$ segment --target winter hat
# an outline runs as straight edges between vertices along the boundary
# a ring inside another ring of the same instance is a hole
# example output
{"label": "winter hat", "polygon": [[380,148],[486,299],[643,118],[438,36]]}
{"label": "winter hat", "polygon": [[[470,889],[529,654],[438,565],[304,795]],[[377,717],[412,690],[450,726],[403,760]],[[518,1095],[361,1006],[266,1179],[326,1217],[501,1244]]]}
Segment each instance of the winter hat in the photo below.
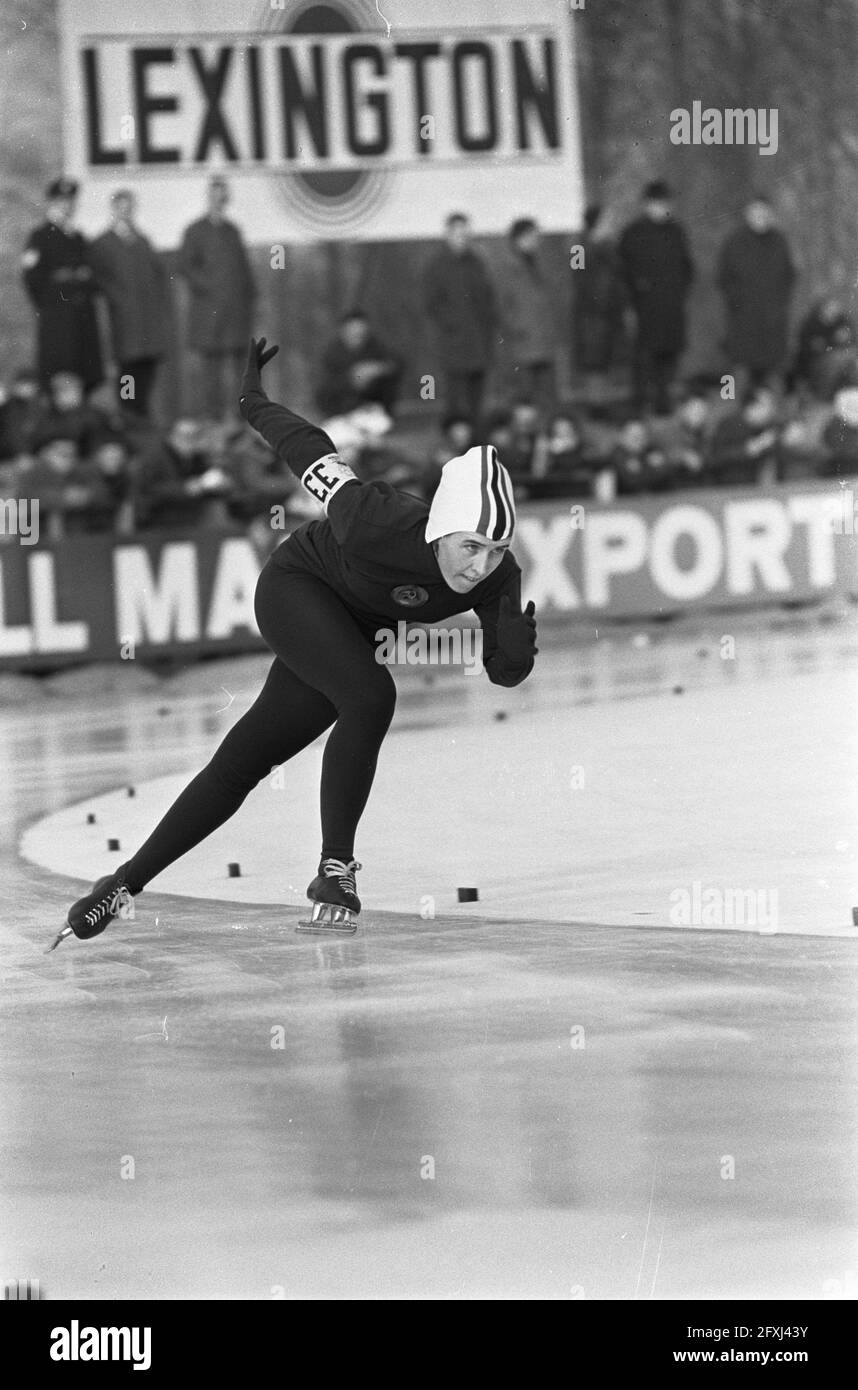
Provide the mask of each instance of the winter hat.
{"label": "winter hat", "polygon": [[494,541],[509,539],[512,535],[515,523],[512,481],[506,469],[500,462],[494,446],[482,445],[470,448],[462,455],[449,460],[443,467],[441,480],[431,502],[425,537],[428,543],[454,532],[464,531],[482,535]]}

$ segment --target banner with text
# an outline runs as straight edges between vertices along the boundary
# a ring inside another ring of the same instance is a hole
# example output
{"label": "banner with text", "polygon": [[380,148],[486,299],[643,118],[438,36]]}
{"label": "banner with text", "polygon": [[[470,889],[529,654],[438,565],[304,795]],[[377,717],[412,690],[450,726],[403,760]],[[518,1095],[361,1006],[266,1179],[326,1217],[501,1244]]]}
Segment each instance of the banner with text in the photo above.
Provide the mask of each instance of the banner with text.
{"label": "banner with text", "polygon": [[[520,506],[513,550],[523,570],[523,599],[534,599],[540,619],[596,621],[829,598],[838,594],[858,595],[857,482],[841,489],[835,482],[794,483],[760,492],[753,489],[714,490],[624,501],[605,506],[552,502]],[[0,548],[0,670],[46,669],[83,661],[175,658],[262,648],[253,613],[254,588],[264,557],[245,533],[150,533],[127,539],[98,534],[41,546],[8,531]],[[272,544],[283,538],[283,532],[272,532]]]}
{"label": "banner with text", "polygon": [[60,0],[66,171],[82,180],[79,216],[84,232],[104,228],[109,191],[123,185],[137,187],[140,223],[161,248],[176,246],[189,219],[203,214],[205,181],[213,172],[229,174],[234,195],[231,213],[253,243],[310,240],[425,238],[440,235],[443,214],[460,209],[470,214],[478,234],[501,233],[520,215],[537,215],[547,231],[569,231],[582,223],[583,190],[573,42],[576,13],[564,0],[476,0],[440,0],[428,7],[415,0],[391,0],[381,9],[369,0],[255,0],[239,8],[230,0],[148,0],[130,22],[127,9],[109,0]]}

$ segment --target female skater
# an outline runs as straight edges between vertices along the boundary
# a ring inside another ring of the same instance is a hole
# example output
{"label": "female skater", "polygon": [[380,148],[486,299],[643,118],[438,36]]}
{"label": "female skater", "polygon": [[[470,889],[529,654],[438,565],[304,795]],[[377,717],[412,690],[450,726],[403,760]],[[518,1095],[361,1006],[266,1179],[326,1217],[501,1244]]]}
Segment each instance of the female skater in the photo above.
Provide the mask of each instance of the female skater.
{"label": "female skater", "polygon": [[184,790],[137,853],[71,907],[66,924],[51,948],[72,932],[82,940],[97,936],[156,875],[232,817],[256,783],[333,726],[323,754],[321,781],[322,850],[319,871],[307,889],[315,929],[353,932],[361,904],[356,889],[355,832],[370,792],[379,750],[392,718],[396,691],[389,669],[376,659],[375,631],[405,616],[429,623],[474,609],[483,628],[483,665],[492,683],[512,687],[525,680],[534,665],[536,627],[533,602],[521,612],[520,569],[509,549],[515,518],[510,478],[491,446],[475,447],[447,463],[430,506],[382,481],[362,483],[339,457],[328,435],[288,409],[270,401],[261,386],[260,371],[279,349],[251,340],[240,400],[242,413],[324,508],[326,516],[301,525],[275,550],[260,574],[255,596],[256,623],[275,658],[258,699],[225,737],[210,762]]}

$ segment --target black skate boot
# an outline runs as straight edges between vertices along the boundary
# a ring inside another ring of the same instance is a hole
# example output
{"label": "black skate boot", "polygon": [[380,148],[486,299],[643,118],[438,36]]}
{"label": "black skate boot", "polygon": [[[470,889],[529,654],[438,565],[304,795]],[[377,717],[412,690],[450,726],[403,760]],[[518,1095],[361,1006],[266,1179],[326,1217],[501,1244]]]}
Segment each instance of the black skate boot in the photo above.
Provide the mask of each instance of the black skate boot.
{"label": "black skate boot", "polygon": [[68,936],[73,933],[80,939],[89,939],[101,934],[115,917],[128,918],[133,915],[133,898],[125,879],[126,864],[98,880],[89,894],[75,902],[69,911],[66,926],[60,931],[52,944],[46,949],[46,953],[52,951]]}
{"label": "black skate boot", "polygon": [[357,923],[357,917],[361,910],[361,903],[356,892],[355,873],[363,867],[353,859],[348,863],[332,858],[323,858],[320,864],[319,873],[307,889],[307,897],[313,904],[311,919],[300,921],[296,930],[300,932],[314,933],[355,934]]}

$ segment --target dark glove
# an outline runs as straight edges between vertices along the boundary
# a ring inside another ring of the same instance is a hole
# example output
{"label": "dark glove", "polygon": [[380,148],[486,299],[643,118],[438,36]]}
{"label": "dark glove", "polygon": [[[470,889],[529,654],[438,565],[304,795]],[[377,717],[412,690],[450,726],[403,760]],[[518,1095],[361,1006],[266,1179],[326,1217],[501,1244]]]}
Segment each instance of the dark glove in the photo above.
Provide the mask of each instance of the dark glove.
{"label": "dark glove", "polygon": [[497,641],[499,649],[511,663],[525,665],[538,651],[535,643],[536,635],[535,605],[531,599],[522,613],[513,613],[510,596],[504,593],[500,600],[497,623]]}
{"label": "dark glove", "polygon": [[244,408],[245,398],[250,392],[261,389],[260,373],[263,368],[279,351],[279,347],[275,345],[266,350],[266,340],[263,336],[259,341],[251,339],[245,368],[240,387],[240,404]]}

